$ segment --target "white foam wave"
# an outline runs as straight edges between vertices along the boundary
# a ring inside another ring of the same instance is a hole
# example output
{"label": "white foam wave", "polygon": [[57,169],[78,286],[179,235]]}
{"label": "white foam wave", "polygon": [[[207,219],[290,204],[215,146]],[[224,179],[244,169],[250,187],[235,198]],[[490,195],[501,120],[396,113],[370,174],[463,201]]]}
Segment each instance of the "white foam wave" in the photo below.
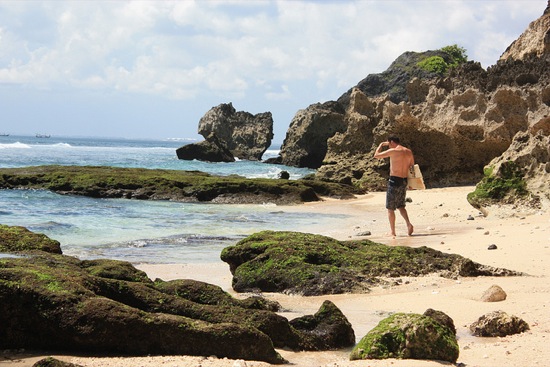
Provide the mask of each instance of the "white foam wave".
{"label": "white foam wave", "polygon": [[0,144],[0,149],[30,149],[31,147],[30,145],[19,142],[14,142],[16,143]]}

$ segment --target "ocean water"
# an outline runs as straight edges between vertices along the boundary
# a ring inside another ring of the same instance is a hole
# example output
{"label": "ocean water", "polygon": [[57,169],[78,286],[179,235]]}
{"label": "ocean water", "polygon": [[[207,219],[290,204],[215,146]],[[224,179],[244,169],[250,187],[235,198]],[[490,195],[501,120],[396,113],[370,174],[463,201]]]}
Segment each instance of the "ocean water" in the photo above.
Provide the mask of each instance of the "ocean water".
{"label": "ocean water", "polygon": [[[43,233],[60,242],[64,254],[78,257],[82,259],[106,258],[123,260],[135,263],[196,263],[218,261],[222,249],[253,233],[263,230],[293,230],[305,232],[312,226],[335,225],[340,221],[345,221],[345,216],[286,210],[271,203],[252,205],[195,203],[183,203],[164,201],[144,201],[121,199],[98,199],[60,195],[42,190],[0,190],[0,224],[24,226],[36,232]],[[55,164],[155,168],[182,170],[197,170],[219,175],[237,174],[252,178],[260,177],[277,178],[282,169],[288,171],[292,179],[297,179],[315,171],[241,160],[231,163],[212,163],[178,160],[174,151],[179,147],[190,142],[185,140],[143,140],[61,137],[39,138],[32,136],[0,136],[0,168]],[[265,153],[264,159],[278,155],[278,147],[274,146]]]}

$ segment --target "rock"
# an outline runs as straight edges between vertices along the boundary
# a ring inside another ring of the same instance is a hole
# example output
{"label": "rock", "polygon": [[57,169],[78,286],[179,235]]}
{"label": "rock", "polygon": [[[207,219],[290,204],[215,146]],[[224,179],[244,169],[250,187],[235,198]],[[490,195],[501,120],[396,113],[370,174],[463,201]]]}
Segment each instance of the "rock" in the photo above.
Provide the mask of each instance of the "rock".
{"label": "rock", "polygon": [[452,319],[452,318],[443,312],[438,310],[436,310],[429,308],[424,312],[423,316],[428,316],[434,319],[442,325],[446,326],[449,330],[451,330],[454,335],[456,336],[456,328]]}
{"label": "rock", "polygon": [[358,236],[370,236],[372,234],[371,231],[362,231],[364,232],[359,232],[355,235]]}
{"label": "rock", "polygon": [[486,302],[498,302],[506,300],[507,296],[506,292],[499,286],[497,285],[492,285],[490,288],[485,291],[481,297],[481,301]]}
{"label": "rock", "polygon": [[311,345],[315,346],[315,349],[319,349],[324,350],[329,349],[349,347],[355,345],[355,335],[352,326],[340,310],[331,301],[325,300],[318,312],[313,315],[308,315],[291,320],[290,323],[294,328],[309,336]]}
{"label": "rock", "polygon": [[280,150],[281,163],[290,166],[314,168],[320,167],[327,152],[327,140],[335,134],[335,133],[345,131],[344,114],[344,110],[338,102],[331,101],[323,104],[318,103],[311,105],[305,109],[298,111],[292,120]]}
{"label": "rock", "polygon": [[209,139],[201,142],[184,145],[176,150],[177,158],[183,160],[196,160],[212,162],[234,162],[235,160],[233,155],[226,147],[222,145],[218,138],[213,135],[209,137]]}
{"label": "rock", "polygon": [[[278,304],[258,298],[236,300],[216,286],[190,280],[163,281],[158,279],[153,282],[144,273],[126,262],[105,259],[82,261],[72,257],[35,250],[33,240],[27,236],[24,243],[19,243],[18,252],[25,256],[0,258],[0,302],[2,309],[0,316],[0,345],[8,349],[32,349],[95,353],[115,353],[129,355],[142,355],[183,354],[259,360],[277,364],[286,361],[273,349],[286,347],[295,350],[321,350],[339,347],[354,333],[349,323],[334,304],[324,304],[316,315],[302,319],[311,321],[312,329],[292,327],[292,322],[274,312],[279,308]],[[12,235],[12,227],[1,226],[0,239],[6,233]],[[303,326],[305,322],[298,320],[296,324]]]}
{"label": "rock", "polygon": [[527,207],[538,209],[545,207],[550,207],[550,136],[544,135],[541,129],[534,134],[527,131],[516,134],[510,146],[501,156],[494,159],[488,164],[485,170],[486,174],[482,181],[478,183],[474,192],[468,194],[468,202],[475,207],[482,208],[496,203]]}
{"label": "rock", "polygon": [[510,316],[502,311],[494,311],[480,317],[478,320],[471,324],[469,328],[474,336],[489,337],[503,337],[510,335],[521,333],[530,329],[527,323],[523,320],[515,316]]}
{"label": "rock", "polygon": [[386,277],[417,276],[437,273],[444,277],[455,278],[459,276],[502,276],[522,275],[518,272],[481,265],[455,254],[448,254],[426,247],[414,248],[403,246],[388,246],[367,240],[338,241],[329,237],[305,233],[289,232],[263,231],[252,235],[240,241],[236,245],[223,248],[220,258],[228,264],[233,275],[232,284],[233,289],[238,292],[248,292],[260,290],[264,292],[282,292],[310,296],[314,295],[367,292],[372,285],[382,283]]}
{"label": "rock", "polygon": [[231,103],[219,105],[210,109],[199,121],[198,131],[208,142],[215,137],[224,148],[231,152],[233,156],[242,159],[259,161],[264,153],[270,147],[273,136],[273,123],[272,114],[268,112],[261,113],[254,115],[244,111],[236,111]]}
{"label": "rock", "polygon": [[290,177],[290,175],[288,171],[281,171],[278,176],[280,180],[281,179],[284,179],[288,180]]}
{"label": "rock", "polygon": [[493,244],[492,244],[488,246],[488,250],[496,250],[498,248],[497,245]]}
{"label": "rock", "polygon": [[34,363],[32,367],[82,367],[79,365],[59,360],[53,357],[48,357],[43,359],[42,359]]}
{"label": "rock", "polygon": [[350,360],[395,358],[402,359],[417,359],[447,361],[455,363],[459,355],[459,349],[455,334],[446,326],[430,316],[414,314],[397,313],[384,319],[362,339],[354,348],[350,356]]}
{"label": "rock", "polygon": [[539,57],[550,53],[550,13],[547,8],[544,13],[543,16],[530,23],[528,27],[505,51],[499,59],[504,60],[511,59],[520,60],[524,59],[527,55],[535,55]]}
{"label": "rock", "polygon": [[288,204],[319,200],[319,195],[337,198],[352,198],[355,190],[350,186],[316,180],[312,178],[296,180],[249,179],[235,175],[225,176],[218,176],[196,171],[183,171],[155,169],[71,166],[37,166],[18,168],[0,168],[0,189],[45,189],[61,194],[87,196],[97,198],[120,198],[144,200],[167,200],[183,202],[246,203],[265,203]]}
{"label": "rock", "polygon": [[27,228],[19,226],[9,226],[0,224],[0,252],[14,253],[14,252],[35,250],[58,254],[62,253],[59,241],[51,239],[45,235],[32,232],[27,229]]}

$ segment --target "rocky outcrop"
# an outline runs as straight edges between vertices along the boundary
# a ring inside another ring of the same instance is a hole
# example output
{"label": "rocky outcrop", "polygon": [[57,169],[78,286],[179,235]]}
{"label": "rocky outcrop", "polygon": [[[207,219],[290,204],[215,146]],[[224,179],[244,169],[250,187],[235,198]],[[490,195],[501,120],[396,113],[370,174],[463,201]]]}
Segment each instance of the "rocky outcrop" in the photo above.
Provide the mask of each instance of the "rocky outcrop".
{"label": "rocky outcrop", "polygon": [[211,162],[234,162],[235,158],[231,152],[224,146],[220,143],[216,136],[212,134],[207,140],[196,143],[185,145],[177,149],[176,152],[178,159],[185,160],[197,160]]}
{"label": "rocky outcrop", "polygon": [[[459,355],[459,350],[456,333],[445,324],[428,315],[398,313],[385,318],[361,340],[354,348],[350,356],[350,360],[373,359],[385,359],[389,358],[434,360],[456,362]],[[451,318],[445,315],[449,319]]]}
{"label": "rocky outcrop", "polygon": [[328,102],[321,104],[314,104],[305,109],[297,112],[292,121],[280,151],[280,159],[276,162],[290,166],[314,168],[320,167],[327,151],[327,140],[336,133],[345,131],[344,114],[344,110],[340,104],[336,102]]}
{"label": "rocky outcrop", "polygon": [[509,315],[502,311],[493,311],[482,316],[476,321],[469,326],[469,328],[473,335],[483,337],[503,337],[524,332],[530,330],[529,326],[525,321],[518,317],[513,315]]}
{"label": "rocky outcrop", "polygon": [[527,209],[531,208],[536,210],[550,207],[550,137],[543,131],[548,128],[548,118],[543,120],[531,127],[530,131],[521,132],[516,135],[508,149],[500,156],[492,160],[485,168],[485,177],[477,184],[474,192],[468,194],[468,200],[471,205],[479,209],[487,215],[489,212],[488,207],[504,204],[520,205]]}
{"label": "rocky outcrop", "polygon": [[128,355],[140,355],[183,354],[259,360],[274,363],[286,362],[273,348],[286,347],[296,350],[321,350],[352,346],[354,342],[353,330],[347,319],[334,304],[325,302],[315,315],[291,321],[273,312],[279,308],[276,303],[257,299],[236,300],[216,286],[190,280],[166,282],[160,279],[150,280],[145,273],[133,267],[130,263],[112,260],[81,260],[60,254],[36,250],[22,250],[20,241],[14,240],[14,233],[21,233],[24,238],[29,238],[24,230],[18,227],[0,227],[0,238],[3,251],[14,254],[0,258],[0,302],[2,309],[0,316],[0,345],[8,349],[33,349],[96,353],[114,353]]}
{"label": "rocky outcrop", "polygon": [[526,31],[505,50],[500,59],[505,60],[509,59],[522,60],[527,55],[535,55],[539,57],[550,54],[550,0],[546,9],[542,17],[530,23]]}
{"label": "rocky outcrop", "polygon": [[[410,71],[418,69],[414,53],[403,53],[385,73],[368,76],[335,102],[326,102],[338,113],[324,115],[323,132],[334,132],[325,142],[311,143],[306,150],[295,141],[319,128],[304,122],[313,121],[318,113],[314,108],[300,111],[290,127],[285,140],[289,142],[281,151],[281,161],[290,165],[301,165],[301,158],[316,156],[315,164],[308,163],[310,168],[320,164],[315,176],[320,179],[349,184],[369,190],[384,190],[388,172],[388,161],[374,159],[373,154],[378,144],[392,134],[400,136],[404,145],[412,149],[428,187],[475,184],[482,179],[485,166],[508,150],[516,133],[541,131],[543,136],[549,136],[550,96],[550,57],[547,51],[549,12],[532,24],[516,45],[511,46],[498,63],[484,70],[478,62],[468,62],[452,70],[444,77]],[[535,45],[528,52],[520,53],[526,43]],[[546,197],[549,189],[544,189]]]}
{"label": "rocky outcrop", "polygon": [[210,109],[199,121],[198,133],[204,136],[207,143],[201,142],[202,146],[213,146],[224,152],[226,151],[230,152],[231,160],[225,160],[226,153],[218,158],[220,160],[213,160],[218,156],[203,156],[200,149],[194,149],[191,143],[191,147],[183,146],[177,150],[178,159],[193,159],[213,161],[234,161],[234,157],[241,159],[252,160],[256,161],[261,160],[264,153],[270,146],[273,136],[273,123],[272,114],[268,112],[261,113],[254,115],[244,111],[236,111],[232,104],[228,103],[219,105]]}
{"label": "rocky outcrop", "polygon": [[70,166],[39,166],[19,168],[0,168],[0,189],[44,189],[66,195],[78,195],[99,198],[120,198],[144,200],[167,200],[184,202],[247,203],[266,203],[289,204],[320,200],[318,195],[345,198],[352,197],[353,190],[348,186],[311,179],[290,180],[250,179],[234,175],[230,176],[217,176],[195,171],[184,171],[130,168]]}
{"label": "rocky outcrop", "polygon": [[233,275],[232,286],[235,291],[240,292],[260,291],[293,293],[308,296],[327,294],[354,293],[366,293],[372,285],[385,283],[385,277],[418,276],[436,273],[444,277],[471,276],[519,276],[521,273],[505,269],[495,268],[479,264],[455,254],[446,254],[428,247],[414,248],[402,246],[388,246],[366,240],[360,241],[338,241],[329,237],[304,233],[264,231],[252,235],[231,246],[224,249],[221,254],[221,259],[229,264],[230,270]]}

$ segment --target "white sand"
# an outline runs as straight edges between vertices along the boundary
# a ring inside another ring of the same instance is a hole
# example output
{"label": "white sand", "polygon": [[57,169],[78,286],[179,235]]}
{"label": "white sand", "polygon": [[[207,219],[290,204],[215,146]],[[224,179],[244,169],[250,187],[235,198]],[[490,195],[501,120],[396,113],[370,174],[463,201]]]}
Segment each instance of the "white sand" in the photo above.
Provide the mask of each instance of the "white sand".
{"label": "white sand", "polygon": [[[446,252],[460,254],[482,264],[525,272],[530,276],[516,277],[482,277],[451,280],[435,276],[401,279],[409,283],[392,287],[376,287],[370,294],[353,294],[313,297],[288,296],[280,294],[264,294],[268,298],[279,301],[288,312],[281,313],[289,319],[305,314],[314,314],[325,299],[330,299],[342,310],[352,324],[358,341],[383,318],[393,312],[409,312],[422,313],[428,308],[444,311],[453,319],[457,330],[460,354],[457,362],[469,367],[520,366],[550,366],[550,267],[550,215],[546,212],[522,212],[516,209],[503,211],[489,210],[489,215],[484,217],[467,203],[466,196],[474,187],[456,187],[408,192],[413,201],[407,207],[416,233],[411,237],[407,236],[403,218],[397,217],[397,239],[385,236],[389,229],[384,208],[384,193],[373,193],[350,200],[331,200],[283,208],[290,211],[306,210],[310,211],[346,214],[350,216],[343,226],[340,222],[335,228],[312,228],[309,232],[327,235],[341,240],[365,238],[390,245],[426,246]],[[122,366],[211,367],[232,366],[264,367],[270,365],[262,362],[183,356],[124,358],[101,358],[66,356],[55,356],[60,359],[85,366]],[[293,366],[304,367],[324,366],[385,367],[422,367],[453,365],[444,362],[393,359],[381,360],[348,361],[349,350],[323,352],[297,352],[278,350]],[[216,284],[237,297],[248,296],[235,294],[231,288],[231,275],[226,264],[221,261],[209,264],[139,265],[152,278],[170,279],[190,278]],[[524,319],[532,329],[528,332],[503,338],[482,338],[470,336],[467,326],[484,314],[495,310],[501,310]],[[500,285],[508,295],[505,301],[493,303],[481,302],[479,297],[493,284]],[[11,354],[0,358],[0,365],[29,366],[42,357]],[[357,237],[359,232],[371,231],[371,236]],[[497,250],[487,250],[490,244],[496,244]]]}

